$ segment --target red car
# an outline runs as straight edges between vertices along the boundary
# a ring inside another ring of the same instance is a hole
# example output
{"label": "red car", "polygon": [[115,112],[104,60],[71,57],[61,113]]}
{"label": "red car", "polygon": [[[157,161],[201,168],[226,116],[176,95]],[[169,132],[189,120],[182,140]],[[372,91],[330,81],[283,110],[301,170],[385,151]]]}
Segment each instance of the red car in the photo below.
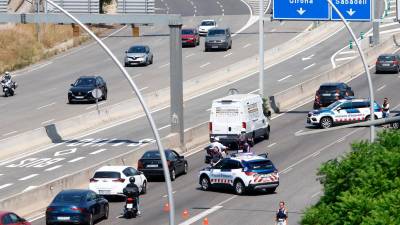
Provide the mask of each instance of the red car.
{"label": "red car", "polygon": [[5,211],[0,211],[0,225],[31,225],[31,223],[25,220],[26,219],[20,217],[14,213]]}
{"label": "red car", "polygon": [[200,43],[200,38],[198,30],[194,28],[185,28],[183,29],[182,30],[181,36],[182,40],[182,45],[185,46],[190,46],[194,47],[199,45]]}

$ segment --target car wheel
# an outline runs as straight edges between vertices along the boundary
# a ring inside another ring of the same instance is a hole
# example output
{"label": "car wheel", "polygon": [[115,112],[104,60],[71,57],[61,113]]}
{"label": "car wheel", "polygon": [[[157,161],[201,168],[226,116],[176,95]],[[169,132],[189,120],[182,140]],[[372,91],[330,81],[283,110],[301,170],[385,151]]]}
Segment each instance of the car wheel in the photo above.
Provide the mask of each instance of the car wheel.
{"label": "car wheel", "polygon": [[172,169],[172,172],[171,170],[170,175],[171,181],[174,181],[176,178],[176,173],[175,169]]}
{"label": "car wheel", "polygon": [[269,139],[270,135],[270,127],[268,126],[265,131],[264,135],[264,139],[267,140]]}
{"label": "car wheel", "polygon": [[148,182],[144,181],[142,187],[141,194],[146,194],[147,190],[147,183]]}
{"label": "car wheel", "polygon": [[333,123],[333,120],[329,117],[324,117],[322,118],[321,118],[320,122],[320,126],[324,129],[332,127]]}
{"label": "car wheel", "polygon": [[129,64],[127,63],[124,64],[125,67],[129,67]]}
{"label": "car wheel", "polygon": [[229,48],[230,49],[232,49],[232,43],[231,41]]}
{"label": "car wheel", "polygon": [[208,48],[204,48],[206,49],[203,51],[208,52]]}
{"label": "car wheel", "polygon": [[109,215],[109,207],[110,206],[106,205],[104,207],[104,214],[103,218],[104,220],[108,219]]}
{"label": "car wheel", "polygon": [[208,191],[211,187],[211,185],[210,181],[208,177],[204,175],[204,176],[201,177],[200,180],[201,189],[204,191]]}
{"label": "car wheel", "polygon": [[245,193],[245,188],[244,184],[241,180],[237,180],[236,182],[235,180],[234,186],[234,190],[237,195],[241,195]]}
{"label": "car wheel", "polygon": [[153,64],[153,55],[151,58],[150,64]]}
{"label": "car wheel", "polygon": [[187,174],[188,172],[188,164],[186,163],[185,162],[183,174]]}
{"label": "car wheel", "polygon": [[89,215],[88,223],[86,224],[90,225],[93,225],[94,223],[93,215],[91,212]]}

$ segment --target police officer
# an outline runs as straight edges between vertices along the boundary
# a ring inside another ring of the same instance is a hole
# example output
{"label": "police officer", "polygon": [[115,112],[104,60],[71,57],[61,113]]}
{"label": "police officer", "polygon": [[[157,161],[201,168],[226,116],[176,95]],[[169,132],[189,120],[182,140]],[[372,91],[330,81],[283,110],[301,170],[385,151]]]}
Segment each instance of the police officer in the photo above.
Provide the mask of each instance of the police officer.
{"label": "police officer", "polygon": [[140,193],[139,188],[135,183],[135,177],[131,177],[129,178],[129,182],[127,185],[123,190],[123,194],[129,198],[135,198],[136,200],[138,210],[137,214],[140,215],[141,213],[139,207],[139,197]]}
{"label": "police officer", "polygon": [[388,101],[388,98],[384,98],[384,101],[382,105],[383,117],[384,118],[388,118],[390,113],[390,105]]}
{"label": "police officer", "polygon": [[282,200],[279,204],[279,208],[276,215],[276,225],[287,225],[288,219],[288,214],[287,210],[283,201]]}

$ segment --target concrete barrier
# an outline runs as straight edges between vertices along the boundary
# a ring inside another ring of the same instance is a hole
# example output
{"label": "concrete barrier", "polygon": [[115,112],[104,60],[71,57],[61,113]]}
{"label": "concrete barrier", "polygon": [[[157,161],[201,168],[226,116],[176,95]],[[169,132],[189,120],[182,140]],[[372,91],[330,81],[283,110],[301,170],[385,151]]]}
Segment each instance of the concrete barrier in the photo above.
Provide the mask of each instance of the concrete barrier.
{"label": "concrete barrier", "polygon": [[[124,153],[102,162],[96,164],[72,174],[69,174],[55,180],[46,183],[34,189],[5,198],[0,201],[0,209],[5,209],[16,212],[20,215],[24,216],[28,216],[40,209],[44,209],[49,204],[56,194],[65,189],[78,188],[88,188],[88,184],[89,180],[97,169],[106,165],[127,165],[136,167],[138,159],[142,156],[144,152],[150,149],[155,149],[156,147],[154,143],[150,143],[135,149],[130,150]],[[187,142],[190,143],[191,148],[205,144],[208,142],[208,136],[204,135],[205,124],[201,124],[190,129],[186,129],[185,133],[191,139]],[[163,145],[167,148],[172,148],[181,153],[185,150],[176,147],[179,145],[179,136],[175,134],[172,134],[162,139]],[[25,204],[28,202],[33,204]]]}
{"label": "concrete barrier", "polygon": [[[325,73],[323,73],[299,84],[288,89],[280,92],[273,95],[274,104],[276,111],[283,112],[288,110],[298,103],[311,98],[315,95],[316,90],[319,88],[320,84],[327,82],[336,82],[340,81],[344,82],[360,74],[364,70],[363,65],[359,57],[354,59],[349,62],[342,65]],[[372,66],[375,62],[378,56],[383,53],[396,51],[397,47],[392,39],[389,38],[378,46],[369,50],[365,54],[366,58],[369,66]]]}
{"label": "concrete barrier", "polygon": [[[143,112],[137,99],[130,99],[108,107],[101,108],[99,112],[95,111],[90,112],[58,122],[52,125],[0,140],[0,159],[3,160],[22,153],[29,153],[41,147],[47,147],[53,143],[57,143],[63,140],[75,138],[74,136],[94,129],[103,127],[120,120],[142,116]],[[226,85],[226,83],[247,77],[258,72],[258,60],[256,56],[241,61],[216,71],[193,78],[184,82],[184,100],[186,101],[204,92],[209,91],[219,86]],[[323,40],[342,28],[339,23],[327,23],[316,29],[300,34],[294,40],[286,42],[275,48],[266,51],[265,54],[269,56],[265,61],[266,65],[273,65],[292,56],[302,50],[304,46],[311,46],[317,42]],[[152,111],[169,106],[169,100],[170,90],[169,87],[144,95],[146,102]],[[34,137],[34,141],[33,139],[26,137]]]}

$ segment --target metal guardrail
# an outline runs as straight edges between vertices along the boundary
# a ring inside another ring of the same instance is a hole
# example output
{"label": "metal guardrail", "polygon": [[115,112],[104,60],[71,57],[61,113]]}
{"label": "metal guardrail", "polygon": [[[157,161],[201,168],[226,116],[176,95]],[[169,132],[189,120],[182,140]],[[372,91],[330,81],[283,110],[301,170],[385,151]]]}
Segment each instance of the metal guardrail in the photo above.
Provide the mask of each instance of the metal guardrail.
{"label": "metal guardrail", "polygon": [[[91,13],[89,14],[97,13],[98,15],[100,5],[99,0],[54,0],[55,3],[71,13]],[[47,11],[50,12],[60,12],[60,11],[56,9],[49,4],[47,4]]]}
{"label": "metal guardrail", "polygon": [[8,12],[8,0],[0,0],[0,13],[4,13]]}
{"label": "metal guardrail", "polygon": [[117,12],[120,13],[130,13],[147,14],[151,14],[155,13],[155,0],[118,0],[118,5]]}

